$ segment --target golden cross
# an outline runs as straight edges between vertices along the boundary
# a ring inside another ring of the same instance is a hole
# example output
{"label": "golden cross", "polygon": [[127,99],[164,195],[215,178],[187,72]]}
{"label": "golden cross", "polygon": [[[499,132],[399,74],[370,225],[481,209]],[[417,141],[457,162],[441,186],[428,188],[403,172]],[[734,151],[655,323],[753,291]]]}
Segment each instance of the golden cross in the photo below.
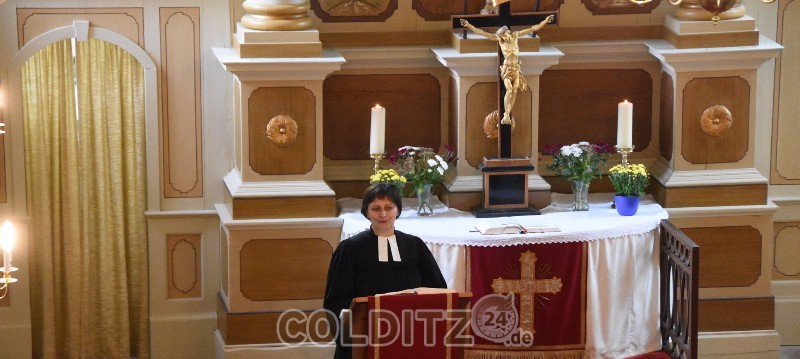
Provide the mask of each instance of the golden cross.
{"label": "golden cross", "polygon": [[507,293],[518,294],[520,299],[520,329],[527,331],[531,334],[535,333],[533,320],[534,318],[534,295],[543,293],[555,294],[561,291],[562,285],[561,279],[557,277],[549,279],[536,279],[535,273],[535,267],[537,259],[535,253],[527,251],[520,255],[521,271],[521,278],[517,280],[511,279],[498,278],[493,280],[492,288],[494,293],[503,294]]}

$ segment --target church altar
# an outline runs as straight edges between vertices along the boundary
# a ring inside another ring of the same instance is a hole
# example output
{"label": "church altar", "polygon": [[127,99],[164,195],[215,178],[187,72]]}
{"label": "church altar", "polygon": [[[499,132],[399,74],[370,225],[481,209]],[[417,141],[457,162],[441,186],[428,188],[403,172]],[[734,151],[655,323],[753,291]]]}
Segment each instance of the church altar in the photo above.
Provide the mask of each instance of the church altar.
{"label": "church altar", "polygon": [[[658,228],[660,220],[668,218],[666,211],[649,197],[643,198],[638,211],[635,216],[619,216],[611,206],[613,194],[590,194],[590,211],[571,212],[572,196],[553,193],[550,206],[541,210],[543,220],[560,228],[560,232],[491,235],[482,235],[474,229],[478,220],[471,213],[449,208],[435,198],[432,202],[434,210],[433,216],[421,217],[416,215],[416,198],[405,198],[402,214],[395,224],[397,230],[420,237],[430,248],[450,288],[461,292],[472,291],[470,280],[473,284],[478,273],[470,273],[470,250],[498,247],[525,246],[570,243],[583,243],[585,263],[585,315],[582,322],[585,330],[585,358],[622,358],[660,349],[658,306],[659,291]],[[368,228],[369,222],[360,212],[361,199],[344,198],[337,201],[339,216],[343,221],[342,240]],[[542,310],[537,307],[537,316],[542,316]]]}

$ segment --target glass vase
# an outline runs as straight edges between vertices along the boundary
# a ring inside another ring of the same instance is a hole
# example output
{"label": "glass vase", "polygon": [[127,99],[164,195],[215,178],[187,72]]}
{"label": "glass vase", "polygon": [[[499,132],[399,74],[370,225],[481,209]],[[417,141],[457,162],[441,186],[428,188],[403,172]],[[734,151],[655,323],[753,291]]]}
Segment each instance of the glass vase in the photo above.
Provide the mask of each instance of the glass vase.
{"label": "glass vase", "polygon": [[417,187],[416,190],[417,198],[418,200],[417,215],[422,216],[428,216],[433,214],[433,210],[430,204],[432,193],[432,184],[424,184]]}
{"label": "glass vase", "polygon": [[574,202],[572,208],[575,211],[589,211],[588,198],[588,194],[590,182],[575,181],[571,181],[571,186],[574,197]]}

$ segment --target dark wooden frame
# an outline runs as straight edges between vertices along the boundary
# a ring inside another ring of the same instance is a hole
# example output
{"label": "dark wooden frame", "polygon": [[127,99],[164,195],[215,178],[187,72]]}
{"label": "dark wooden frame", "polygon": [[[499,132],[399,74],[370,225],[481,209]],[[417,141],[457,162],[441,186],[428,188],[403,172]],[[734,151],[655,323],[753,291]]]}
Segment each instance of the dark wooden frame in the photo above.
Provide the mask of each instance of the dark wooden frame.
{"label": "dark wooden frame", "polygon": [[628,6],[615,6],[609,7],[598,5],[595,1],[589,0],[583,0],[581,1],[588,10],[594,15],[608,15],[631,14],[640,14],[651,13],[660,4],[661,0],[654,0],[645,4],[637,4],[630,2],[624,4]]}
{"label": "dark wooden frame", "polygon": [[673,358],[697,359],[699,267],[699,246],[679,229],[667,220],[662,220],[660,227],[660,328],[662,339],[662,349]]}
{"label": "dark wooden frame", "polygon": [[311,9],[315,14],[318,17],[324,22],[385,22],[390,17],[391,17],[398,8],[398,0],[387,0],[388,2],[387,8],[381,13],[375,16],[332,16],[323,10],[319,3],[320,0],[310,0]]}

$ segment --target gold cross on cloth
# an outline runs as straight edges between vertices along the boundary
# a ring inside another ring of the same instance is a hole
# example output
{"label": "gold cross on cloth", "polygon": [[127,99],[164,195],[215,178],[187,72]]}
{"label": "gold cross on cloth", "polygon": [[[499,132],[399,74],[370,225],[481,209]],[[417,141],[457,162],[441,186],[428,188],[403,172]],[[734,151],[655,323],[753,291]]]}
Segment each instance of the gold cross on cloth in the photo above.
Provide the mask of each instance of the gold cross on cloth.
{"label": "gold cross on cloth", "polygon": [[498,278],[493,280],[492,287],[494,293],[503,294],[510,293],[519,295],[520,301],[520,329],[529,332],[531,335],[535,333],[533,320],[534,318],[534,296],[537,294],[555,294],[561,291],[562,285],[561,279],[557,277],[549,279],[536,279],[536,263],[537,259],[534,252],[526,251],[520,255],[521,273],[521,279],[510,279]]}

